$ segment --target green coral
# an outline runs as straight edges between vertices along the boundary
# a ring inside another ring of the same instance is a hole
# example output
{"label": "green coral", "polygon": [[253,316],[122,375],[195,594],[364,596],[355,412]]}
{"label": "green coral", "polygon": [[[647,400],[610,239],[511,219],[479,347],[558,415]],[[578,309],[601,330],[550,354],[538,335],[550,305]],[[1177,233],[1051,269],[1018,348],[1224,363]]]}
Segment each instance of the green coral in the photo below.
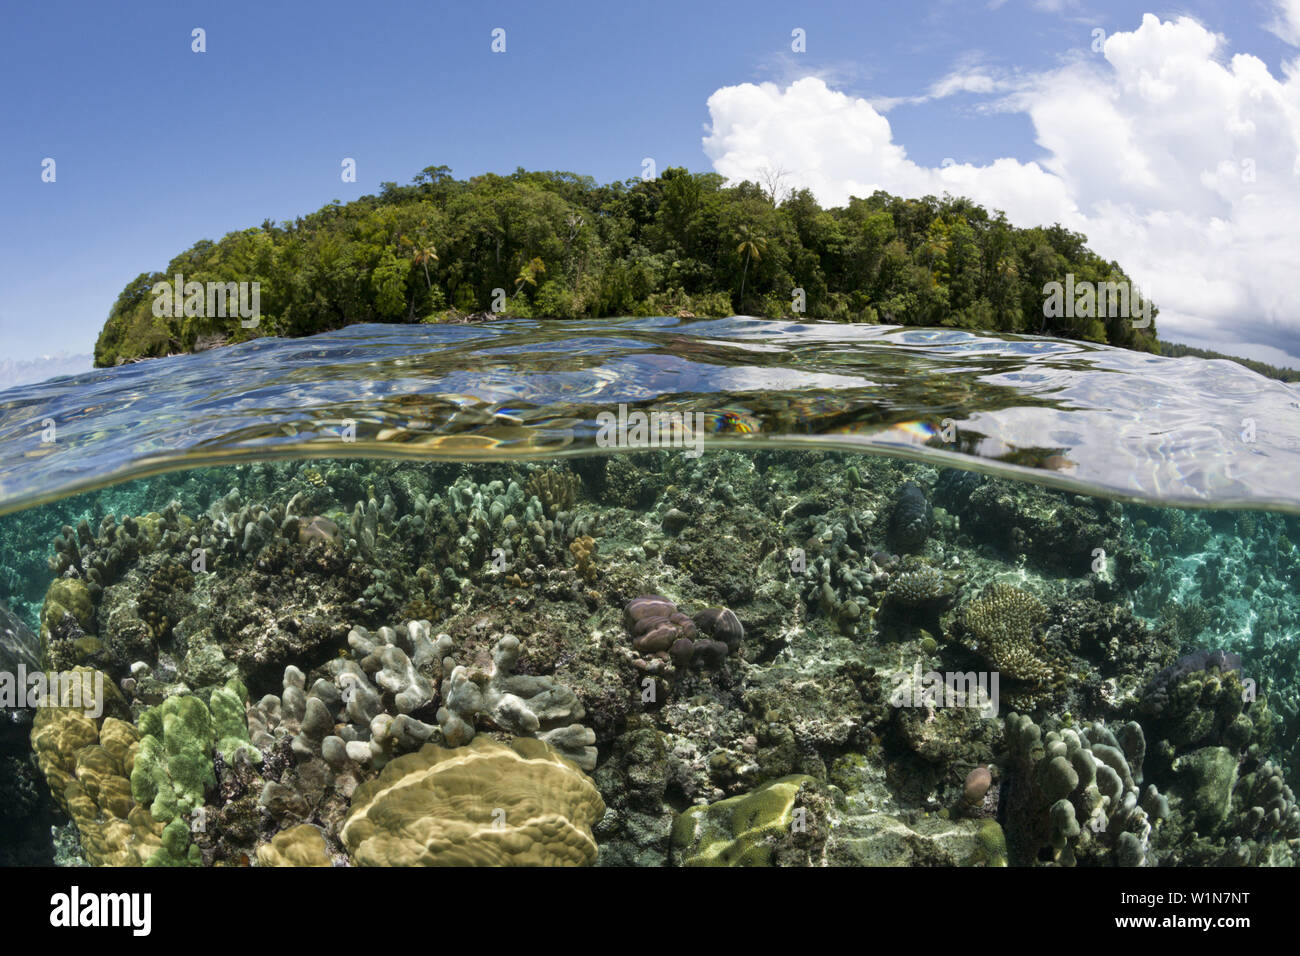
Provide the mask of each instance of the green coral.
{"label": "green coral", "polygon": [[1180,777],[1174,792],[1184,798],[1199,827],[1208,831],[1223,823],[1231,809],[1233,790],[1237,782],[1238,764],[1236,756],[1225,747],[1206,747],[1180,757],[1173,763],[1173,770]]}
{"label": "green coral", "polygon": [[813,782],[813,778],[803,775],[790,775],[768,783],[751,792],[706,806],[692,807],[682,813],[672,827],[672,841],[683,866],[769,866],[773,864],[774,844],[797,829],[798,796],[805,784]]}
{"label": "green coral", "polygon": [[131,779],[133,797],[139,804],[148,805],[155,820],[168,822],[203,805],[205,791],[216,784],[211,755],[214,740],[211,713],[201,699],[190,695],[168,698],[162,705],[150,709],[141,716],[139,726],[142,736]]}
{"label": "green coral", "polygon": [[227,763],[233,763],[241,752],[253,763],[260,763],[262,754],[250,742],[245,713],[246,689],[238,679],[231,679],[225,686],[214,689],[210,697],[210,710],[217,750]]}
{"label": "green coral", "polygon": [[982,822],[975,836],[976,848],[969,862],[971,866],[982,865],[989,867],[1007,867],[1008,854],[1005,836],[1001,826],[994,820],[990,819]]}
{"label": "green coral", "polygon": [[1143,711],[1155,715],[1152,724],[1158,738],[1169,750],[1180,752],[1206,745],[1226,745],[1236,751],[1244,751],[1253,742],[1266,752],[1271,748],[1273,740],[1273,716],[1262,694],[1247,710],[1245,687],[1237,670],[1220,673],[1215,669],[1192,672],[1182,677],[1177,684],[1143,702]]}
{"label": "green coral", "polygon": [[149,859],[145,865],[151,867],[199,866],[201,862],[201,854],[199,848],[190,841],[190,832],[184,819],[176,816],[164,829],[162,835],[162,846]]}
{"label": "green coral", "polygon": [[229,762],[241,751],[257,762],[261,754],[249,743],[247,725],[243,716],[244,686],[235,679],[211,694],[211,710],[198,696],[174,696],[142,714],[138,725],[142,736],[131,778],[132,795],[138,803],[149,806],[152,817],[164,823],[202,807],[206,790],[216,785],[212,756],[214,748]]}

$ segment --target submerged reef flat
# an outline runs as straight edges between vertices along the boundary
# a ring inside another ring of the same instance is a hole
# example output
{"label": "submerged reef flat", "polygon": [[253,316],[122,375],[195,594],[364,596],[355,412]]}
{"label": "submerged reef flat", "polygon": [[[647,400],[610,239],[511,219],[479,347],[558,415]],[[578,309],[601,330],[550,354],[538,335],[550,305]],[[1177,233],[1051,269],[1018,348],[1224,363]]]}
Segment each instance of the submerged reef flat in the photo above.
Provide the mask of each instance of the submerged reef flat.
{"label": "submerged reef flat", "polygon": [[0,519],[0,580],[5,661],[98,680],[94,712],[63,695],[49,707],[9,709],[1,734],[0,863],[53,862],[101,865],[704,865],[1061,866],[1294,865],[1299,838],[1300,688],[1297,660],[1300,525],[1281,514],[1164,511],[881,457],[812,452],[712,450],[700,457],[648,452],[550,461],[478,464],[327,459],[199,469],[121,485]]}

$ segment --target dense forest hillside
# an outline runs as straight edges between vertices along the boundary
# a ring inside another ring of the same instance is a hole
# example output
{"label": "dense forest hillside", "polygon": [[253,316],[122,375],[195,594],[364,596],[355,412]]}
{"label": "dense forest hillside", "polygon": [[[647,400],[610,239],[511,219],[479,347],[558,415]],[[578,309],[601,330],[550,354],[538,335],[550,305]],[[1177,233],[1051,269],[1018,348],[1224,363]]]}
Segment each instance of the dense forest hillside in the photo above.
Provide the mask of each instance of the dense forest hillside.
{"label": "dense forest hillside", "polygon": [[[332,204],[292,222],[271,223],[198,242],[155,273],[143,273],[129,283],[115,302],[95,347],[96,365],[104,366],[264,335],[301,336],[361,322],[433,322],[483,310],[525,317],[752,314],[1057,335],[1157,351],[1155,322],[1138,329],[1128,317],[1044,316],[1045,285],[1052,282],[1129,282],[1119,265],[1089,251],[1085,237],[1057,225],[1022,230],[964,198],[903,199],[881,192],[824,210],[807,190],[785,191],[779,183],[726,185],[718,174],[670,168],[657,178],[604,185],[573,173],[524,171],[457,180],[442,166],[424,169],[408,187],[385,182],[380,194]],[[260,320],[254,325],[204,308],[198,296],[189,308],[161,306],[155,286],[179,275],[185,283],[258,282]]]}
{"label": "dense forest hillside", "polygon": [[1300,382],[1300,370],[1270,365],[1266,363],[1176,343],[1162,342],[1160,346],[1160,353],[1165,356],[1174,357],[1190,356],[1208,359],[1221,359],[1235,362],[1267,377],[1287,382]]}

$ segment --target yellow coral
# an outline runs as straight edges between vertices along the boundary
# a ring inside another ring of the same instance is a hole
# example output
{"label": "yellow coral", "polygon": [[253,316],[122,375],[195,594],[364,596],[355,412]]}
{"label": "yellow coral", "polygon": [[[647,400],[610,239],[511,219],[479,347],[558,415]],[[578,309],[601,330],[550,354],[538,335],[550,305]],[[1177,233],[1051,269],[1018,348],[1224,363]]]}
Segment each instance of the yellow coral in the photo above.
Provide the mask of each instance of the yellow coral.
{"label": "yellow coral", "polygon": [[259,865],[277,867],[330,867],[332,863],[323,835],[319,829],[309,824],[300,824],[277,833],[269,844],[258,847],[257,856]]}
{"label": "yellow coral", "polygon": [[[86,715],[114,698],[121,703],[112,684],[105,679],[106,701],[83,701],[82,709],[66,706],[71,701],[69,683],[62,683],[58,703],[65,706],[37,708],[30,738],[41,770],[57,803],[67,812],[76,825],[87,860],[98,866],[141,866],[161,847],[162,825],[132,799],[129,777],[140,734],[132,724],[113,717],[93,718]],[[94,674],[79,668],[75,673]]]}
{"label": "yellow coral", "polygon": [[681,864],[687,866],[772,866],[772,840],[790,833],[801,788],[813,779],[805,775],[791,775],[768,783],[748,793],[723,800],[715,804],[688,808],[675,820],[671,840],[681,853]]}
{"label": "yellow coral", "polygon": [[91,632],[95,631],[94,608],[93,599],[86,585],[80,580],[73,578],[57,578],[51,584],[46,593],[40,617],[42,637],[47,640],[51,630],[62,621],[65,613],[71,613],[84,631]]}
{"label": "yellow coral", "polygon": [[469,745],[451,750],[432,745],[388,763],[378,778],[359,787],[340,835],[355,865],[428,866],[505,865],[526,866],[590,865],[597,857],[597,845],[590,830],[606,809],[592,781],[575,765],[543,742],[529,738],[516,738],[507,746],[480,735]]}
{"label": "yellow coral", "polygon": [[575,565],[578,572],[587,582],[593,582],[598,574],[594,559],[597,548],[595,540],[590,536],[583,536],[576,539],[570,544],[569,549],[575,559]]}
{"label": "yellow coral", "polygon": [[65,810],[64,790],[74,779],[76,754],[82,749],[98,742],[99,730],[97,722],[78,711],[58,708],[40,708],[36,712],[31,733],[31,741],[40,768],[55,800]]}
{"label": "yellow coral", "polygon": [[537,497],[543,506],[546,516],[553,519],[560,511],[566,511],[572,508],[575,501],[578,484],[578,478],[572,471],[556,468],[551,468],[544,471],[536,472],[529,478],[524,487],[525,496]]}

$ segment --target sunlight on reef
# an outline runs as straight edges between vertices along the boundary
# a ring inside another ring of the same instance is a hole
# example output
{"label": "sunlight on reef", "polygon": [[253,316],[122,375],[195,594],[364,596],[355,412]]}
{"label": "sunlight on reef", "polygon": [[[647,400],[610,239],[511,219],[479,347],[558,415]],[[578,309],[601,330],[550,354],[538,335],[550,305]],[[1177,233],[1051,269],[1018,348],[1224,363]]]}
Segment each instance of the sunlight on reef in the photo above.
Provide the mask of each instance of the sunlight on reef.
{"label": "sunlight on reef", "polygon": [[182,865],[598,864],[603,865],[1290,865],[1300,826],[1294,791],[1300,724],[1295,668],[1300,518],[1266,511],[1183,510],[1097,498],[891,456],[751,446],[482,461],[320,458],[183,469],[62,499],[0,517],[0,602],[8,606],[0,671],[36,667],[98,681],[95,699],[24,711],[0,736],[2,861]]}

